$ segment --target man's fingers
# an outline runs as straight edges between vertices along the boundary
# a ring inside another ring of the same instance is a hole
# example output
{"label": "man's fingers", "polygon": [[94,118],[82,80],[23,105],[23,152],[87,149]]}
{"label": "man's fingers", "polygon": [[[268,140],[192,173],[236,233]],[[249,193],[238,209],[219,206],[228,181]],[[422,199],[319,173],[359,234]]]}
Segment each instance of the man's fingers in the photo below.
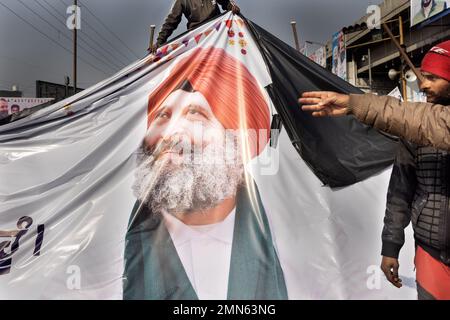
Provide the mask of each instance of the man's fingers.
{"label": "man's fingers", "polygon": [[399,269],[399,265],[398,264],[394,264],[392,268],[392,272],[393,276],[395,282],[399,284],[399,287],[401,287],[401,282],[402,282],[400,278],[399,277],[399,272],[398,274]]}
{"label": "man's fingers", "polygon": [[324,106],[328,105],[332,105],[336,103],[336,97],[331,97],[323,99],[322,100],[319,104],[320,105]]}
{"label": "man's fingers", "polygon": [[341,110],[335,110],[328,107],[327,107],[316,105],[312,106],[303,106],[302,109],[304,111],[312,111],[312,116],[317,117],[340,117],[345,116],[345,112]]}
{"label": "man's fingers", "polygon": [[329,114],[325,111],[316,111],[318,112],[313,112],[312,115],[314,117],[327,117],[328,115]]}
{"label": "man's fingers", "polygon": [[386,277],[388,281],[394,285],[395,286],[397,286],[397,284],[391,271],[390,270],[384,271],[386,270],[383,270]]}
{"label": "man's fingers", "polygon": [[318,98],[300,98],[299,101],[302,104],[306,104],[313,105],[321,103],[322,99]]}
{"label": "man's fingers", "polygon": [[333,92],[325,91],[313,91],[309,92],[304,92],[302,95],[303,98],[318,98],[320,99],[325,98],[333,94]]}
{"label": "man's fingers", "polygon": [[317,91],[315,92],[305,92],[302,94],[302,98],[316,98],[320,99],[324,96],[325,96],[324,92]]}
{"label": "man's fingers", "polygon": [[390,273],[392,277],[392,284],[398,288],[401,288],[402,286],[402,280],[399,278],[398,273],[398,266],[393,265],[395,266],[392,267],[392,271],[390,271]]}
{"label": "man's fingers", "polygon": [[391,266],[382,266],[381,268],[386,277],[387,280],[395,286],[395,287],[400,288],[402,287],[402,281],[398,276],[398,266],[393,265]]}
{"label": "man's fingers", "polygon": [[302,110],[305,111],[322,111],[324,108],[324,106],[318,105],[304,105],[303,107],[302,105]]}
{"label": "man's fingers", "polygon": [[394,280],[393,285],[398,288],[401,288],[402,287],[402,283],[401,279],[397,278],[394,277]]}
{"label": "man's fingers", "polygon": [[393,282],[390,280],[393,280],[393,274],[392,276],[391,268],[388,266],[385,265],[381,266],[381,268],[387,279],[391,282]]}
{"label": "man's fingers", "polygon": [[306,93],[299,99],[299,103],[304,104],[321,105],[323,106],[330,105],[330,106],[336,103],[337,98],[333,95],[329,96],[327,95],[317,96],[313,94],[315,93]]}
{"label": "man's fingers", "polygon": [[397,263],[393,263],[391,267],[393,275],[398,278],[399,264]]}

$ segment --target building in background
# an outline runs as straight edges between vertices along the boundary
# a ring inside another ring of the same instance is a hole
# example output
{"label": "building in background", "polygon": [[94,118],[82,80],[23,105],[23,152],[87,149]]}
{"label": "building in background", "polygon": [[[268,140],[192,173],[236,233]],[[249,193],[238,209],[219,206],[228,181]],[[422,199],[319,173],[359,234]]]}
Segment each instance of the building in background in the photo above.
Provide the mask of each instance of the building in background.
{"label": "building in background", "polygon": [[[66,80],[67,85],[58,84],[39,80],[36,83],[36,97],[41,98],[52,98],[56,102],[63,100],[69,96],[73,95],[73,87],[69,86]],[[77,88],[77,94],[85,89]]]}
{"label": "building in background", "polygon": [[[413,74],[402,60],[399,53],[394,44],[383,29],[366,29],[343,35],[346,55],[346,80],[365,91],[380,94],[387,94],[397,87],[410,102],[424,99],[418,91],[418,84]],[[417,15],[417,4],[427,0],[386,0],[380,5],[381,13],[381,22],[387,24],[399,41],[403,42],[404,47],[416,67],[420,67],[421,61],[428,50],[437,43],[450,39],[450,6],[447,2],[439,1],[438,12],[419,22],[411,20]],[[333,49],[333,42],[331,39],[327,44],[327,68],[331,71],[334,64]],[[360,25],[368,21],[369,14],[354,22],[354,25]],[[335,74],[341,75],[335,70]]]}
{"label": "building in background", "polygon": [[[8,114],[4,113],[6,116],[19,113],[26,109],[29,109],[38,106],[44,107],[44,105],[49,105],[60,101],[74,94],[73,88],[68,85],[69,81],[66,78],[66,85],[59,84],[38,80],[36,83],[36,97],[23,97],[23,93],[15,88],[11,91],[7,90],[0,90],[0,98],[2,101],[2,106],[7,105]],[[77,94],[85,89],[77,88]],[[4,118],[5,116],[0,117],[0,118]]]}
{"label": "building in background", "polygon": [[0,97],[22,97],[22,91],[14,90],[0,90]]}
{"label": "building in background", "polygon": [[310,41],[306,40],[304,45],[300,50],[300,52],[316,63],[320,65],[325,68],[327,63],[326,58],[326,44]]}
{"label": "building in background", "polygon": [[332,58],[332,72],[337,75],[341,78],[347,81],[347,58],[346,53],[345,34],[341,31],[334,34],[332,40],[332,52],[331,50]]}

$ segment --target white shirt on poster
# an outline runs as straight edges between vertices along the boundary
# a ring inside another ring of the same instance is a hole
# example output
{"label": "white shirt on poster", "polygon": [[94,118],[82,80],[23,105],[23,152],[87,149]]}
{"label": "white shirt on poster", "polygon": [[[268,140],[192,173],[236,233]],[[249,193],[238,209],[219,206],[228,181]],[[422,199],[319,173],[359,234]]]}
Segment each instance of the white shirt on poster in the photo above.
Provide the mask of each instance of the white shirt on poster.
{"label": "white shirt on poster", "polygon": [[230,266],[235,219],[235,208],[224,221],[216,224],[200,226],[192,226],[186,225],[171,214],[163,213],[165,224],[167,228],[186,273],[197,295],[200,300],[226,300],[227,298]]}

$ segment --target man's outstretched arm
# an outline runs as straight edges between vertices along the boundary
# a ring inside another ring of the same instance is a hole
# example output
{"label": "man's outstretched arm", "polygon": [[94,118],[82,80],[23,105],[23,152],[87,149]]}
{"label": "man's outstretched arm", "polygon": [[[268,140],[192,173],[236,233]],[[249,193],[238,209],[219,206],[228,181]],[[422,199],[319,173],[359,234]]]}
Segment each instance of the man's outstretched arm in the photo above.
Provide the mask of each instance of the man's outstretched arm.
{"label": "man's outstretched arm", "polygon": [[424,103],[401,102],[400,100],[391,97],[383,96],[377,96],[369,94],[357,95],[350,95],[340,94],[333,92],[308,92],[303,94],[299,101],[303,105],[302,109],[305,111],[313,111],[313,116],[320,117],[328,116],[337,117],[353,114],[360,121],[375,128],[400,137],[420,145],[427,146],[433,146],[440,149],[450,150],[450,111],[449,107]]}
{"label": "man's outstretched arm", "polygon": [[182,19],[183,9],[181,0],[176,0],[173,5],[171,10],[164,23],[159,33],[157,40],[157,46],[159,47],[166,43],[168,39],[172,34],[178,26]]}

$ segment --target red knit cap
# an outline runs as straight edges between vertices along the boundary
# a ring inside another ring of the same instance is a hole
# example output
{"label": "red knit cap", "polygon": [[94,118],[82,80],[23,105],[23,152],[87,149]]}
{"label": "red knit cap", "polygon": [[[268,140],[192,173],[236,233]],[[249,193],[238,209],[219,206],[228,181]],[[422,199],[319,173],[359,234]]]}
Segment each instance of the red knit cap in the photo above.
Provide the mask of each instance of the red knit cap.
{"label": "red knit cap", "polygon": [[450,82],[450,40],[432,47],[425,56],[422,62],[421,71],[427,72],[442,78]]}

